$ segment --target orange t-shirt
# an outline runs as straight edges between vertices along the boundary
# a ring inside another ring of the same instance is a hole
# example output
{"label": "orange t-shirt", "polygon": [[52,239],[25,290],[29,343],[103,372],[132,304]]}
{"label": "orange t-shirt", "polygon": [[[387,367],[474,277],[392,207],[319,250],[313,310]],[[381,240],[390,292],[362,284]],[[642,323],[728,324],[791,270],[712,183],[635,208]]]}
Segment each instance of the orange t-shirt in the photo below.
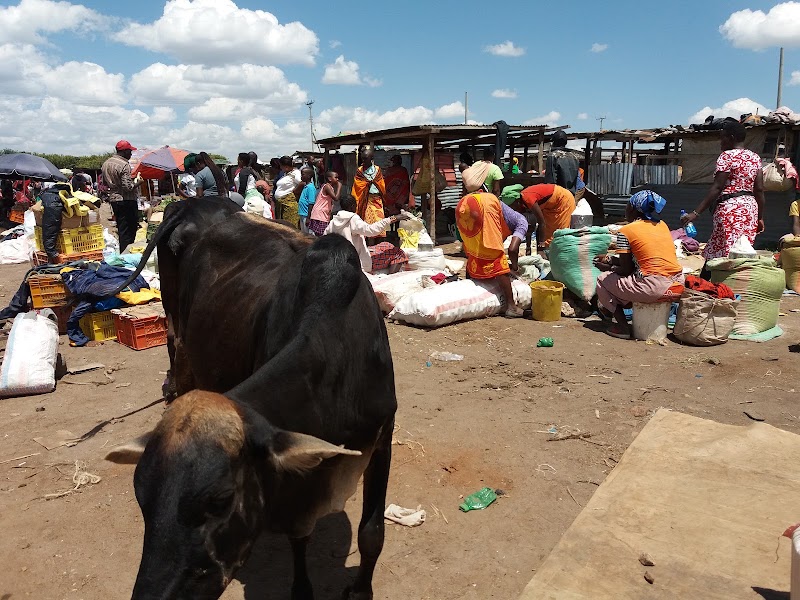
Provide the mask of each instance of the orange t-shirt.
{"label": "orange t-shirt", "polygon": [[676,252],[669,228],[663,220],[657,223],[646,220],[638,220],[620,228],[617,238],[617,247],[620,254],[631,253],[638,264],[640,272],[644,275],[660,275],[666,277],[671,277],[682,272],[682,267],[677,261]]}

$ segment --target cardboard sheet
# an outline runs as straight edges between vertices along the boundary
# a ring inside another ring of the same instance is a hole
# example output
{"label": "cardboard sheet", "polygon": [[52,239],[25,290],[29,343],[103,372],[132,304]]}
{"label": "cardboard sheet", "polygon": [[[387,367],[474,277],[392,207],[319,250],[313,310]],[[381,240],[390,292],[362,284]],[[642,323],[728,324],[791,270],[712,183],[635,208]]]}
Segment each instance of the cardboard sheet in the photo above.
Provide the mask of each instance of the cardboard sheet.
{"label": "cardboard sheet", "polygon": [[[790,540],[779,537],[787,526],[800,520],[800,436],[760,423],[742,427],[722,424],[662,409],[651,419],[624,454],[621,461],[595,493],[525,589],[519,600],[681,599],[685,598],[711,600],[788,598],[790,570]],[[638,560],[641,553],[649,553],[656,565],[644,568]],[[644,580],[645,570],[654,577],[653,585]]]}

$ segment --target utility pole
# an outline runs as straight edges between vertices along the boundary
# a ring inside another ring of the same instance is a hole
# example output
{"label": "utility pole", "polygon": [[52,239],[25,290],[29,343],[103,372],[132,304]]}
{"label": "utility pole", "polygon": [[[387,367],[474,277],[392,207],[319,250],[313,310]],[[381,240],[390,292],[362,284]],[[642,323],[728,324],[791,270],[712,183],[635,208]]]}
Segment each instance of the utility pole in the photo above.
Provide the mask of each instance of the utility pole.
{"label": "utility pole", "polygon": [[312,107],[315,101],[311,100],[305,103],[309,110],[309,118],[311,138],[311,151],[313,152],[315,148],[315,138],[313,128],[313,120]]}
{"label": "utility pole", "polygon": [[465,92],[465,104],[464,102],[465,109],[464,124],[467,125],[468,123],[468,92]]}
{"label": "utility pole", "polygon": [[776,109],[781,107],[782,103],[782,87],[783,81],[784,59],[784,49],[782,46],[780,49],[779,67],[778,84],[777,96]]}
{"label": "utility pole", "polygon": [[598,120],[600,123],[600,131],[604,130],[603,129],[603,121],[608,117],[604,116],[601,116],[603,117],[599,117],[595,120]]}

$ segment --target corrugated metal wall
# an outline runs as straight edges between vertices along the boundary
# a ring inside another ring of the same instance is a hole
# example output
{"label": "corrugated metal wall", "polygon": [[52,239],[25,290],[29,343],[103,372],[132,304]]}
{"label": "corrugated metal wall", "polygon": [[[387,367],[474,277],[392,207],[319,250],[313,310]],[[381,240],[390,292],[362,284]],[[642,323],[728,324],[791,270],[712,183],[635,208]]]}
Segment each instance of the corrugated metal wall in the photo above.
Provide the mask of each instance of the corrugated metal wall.
{"label": "corrugated metal wall", "polygon": [[679,182],[679,169],[677,165],[642,165],[634,164],[633,186],[672,185],[677,185]]}
{"label": "corrugated metal wall", "polygon": [[[756,247],[775,247],[781,236],[791,231],[791,222],[788,216],[789,206],[794,199],[794,191],[782,193],[776,193],[770,192],[766,194],[764,216],[766,231],[758,236]],[[652,186],[648,188],[661,195],[667,200],[667,204],[662,214],[663,218],[672,229],[680,228],[680,210],[691,211],[702,201],[710,186],[706,185],[690,185],[683,184],[670,186]],[[695,221],[698,232],[698,240],[705,242],[711,234],[712,224],[711,216],[707,211]]]}
{"label": "corrugated metal wall", "polygon": [[618,196],[629,195],[633,181],[634,165],[629,163],[626,164],[620,163],[613,164],[609,163],[592,165],[589,171],[589,181],[586,185],[595,193],[602,196]]}

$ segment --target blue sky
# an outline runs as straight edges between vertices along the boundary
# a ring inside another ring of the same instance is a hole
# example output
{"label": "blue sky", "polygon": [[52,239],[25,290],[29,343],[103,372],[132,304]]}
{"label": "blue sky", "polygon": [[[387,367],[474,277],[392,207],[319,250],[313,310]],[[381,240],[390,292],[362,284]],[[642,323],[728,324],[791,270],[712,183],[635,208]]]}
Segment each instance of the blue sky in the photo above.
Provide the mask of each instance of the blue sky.
{"label": "blue sky", "polygon": [[718,116],[775,107],[779,45],[786,45],[784,104],[800,111],[800,80],[800,2],[718,0],[654,2],[521,2],[491,6],[484,2],[453,1],[366,4],[359,2],[264,3],[245,0],[142,0],[138,2],[19,0],[0,2],[0,146],[26,150],[79,153],[106,151],[121,136],[140,146],[172,145],[233,155],[254,148],[262,157],[310,147],[306,101],[313,98],[318,138],[348,131],[435,122],[463,122],[464,91],[469,92],[469,120],[486,124],[502,118],[510,123],[567,124],[580,131],[598,129],[597,117],[606,115],[605,128],[632,128],[684,124],[713,112]]}

